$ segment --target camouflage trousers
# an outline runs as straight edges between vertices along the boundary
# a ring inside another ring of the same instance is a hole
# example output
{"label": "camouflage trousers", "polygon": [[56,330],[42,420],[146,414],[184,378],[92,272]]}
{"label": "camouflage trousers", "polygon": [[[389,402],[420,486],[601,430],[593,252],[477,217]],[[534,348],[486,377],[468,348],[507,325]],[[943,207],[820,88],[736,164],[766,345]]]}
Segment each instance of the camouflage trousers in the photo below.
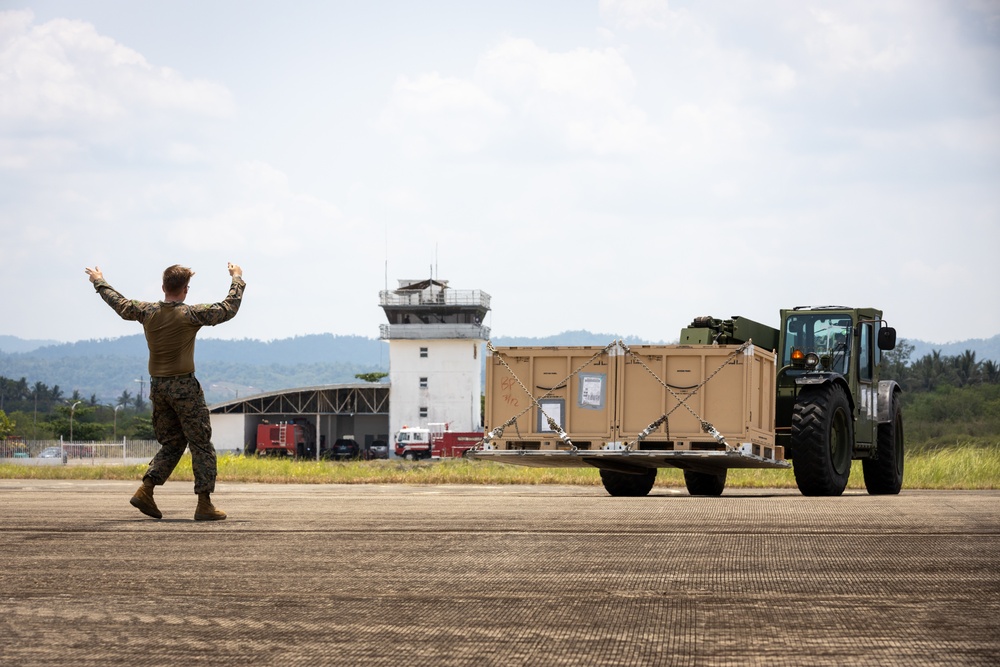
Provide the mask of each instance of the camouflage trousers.
{"label": "camouflage trousers", "polygon": [[151,378],[150,397],[153,409],[152,421],[155,434],[161,448],[151,461],[143,479],[150,479],[157,485],[162,485],[171,474],[187,447],[191,450],[195,494],[214,492],[217,470],[216,452],[211,441],[211,421],[201,385],[194,376],[173,378]]}

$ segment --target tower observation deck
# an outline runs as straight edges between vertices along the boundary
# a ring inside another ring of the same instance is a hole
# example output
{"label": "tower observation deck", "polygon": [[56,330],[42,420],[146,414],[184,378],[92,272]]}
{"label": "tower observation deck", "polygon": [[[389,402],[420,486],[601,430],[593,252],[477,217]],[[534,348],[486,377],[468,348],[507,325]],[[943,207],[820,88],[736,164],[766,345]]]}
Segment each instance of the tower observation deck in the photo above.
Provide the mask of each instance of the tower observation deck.
{"label": "tower observation deck", "polygon": [[488,341],[490,329],[482,324],[490,308],[490,295],[480,290],[458,290],[450,288],[447,281],[425,279],[421,280],[400,280],[398,289],[380,291],[380,304],[389,322],[380,326],[380,338],[386,340],[476,339]]}

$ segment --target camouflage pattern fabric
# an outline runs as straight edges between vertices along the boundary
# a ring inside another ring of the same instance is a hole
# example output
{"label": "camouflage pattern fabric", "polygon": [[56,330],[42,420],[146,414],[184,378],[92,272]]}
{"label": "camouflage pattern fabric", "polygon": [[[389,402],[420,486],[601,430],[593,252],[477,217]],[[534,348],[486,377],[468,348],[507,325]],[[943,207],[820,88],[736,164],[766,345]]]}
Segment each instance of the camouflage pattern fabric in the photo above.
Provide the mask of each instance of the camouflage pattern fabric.
{"label": "camouflage pattern fabric", "polygon": [[[225,301],[213,304],[185,305],[185,316],[192,324],[200,326],[214,326],[232,319],[238,311],[245,287],[242,277],[234,277]],[[93,283],[95,289],[105,301],[122,319],[144,323],[163,308],[166,302],[148,302],[127,299],[102,278]]]}
{"label": "camouflage pattern fabric", "polygon": [[151,390],[150,394],[153,410],[153,428],[161,447],[150,463],[144,477],[153,481],[157,485],[162,485],[171,474],[187,447],[191,450],[194,479],[194,493],[214,493],[217,470],[216,452],[211,441],[211,421],[201,385],[195,377],[179,377],[175,378],[151,378]]}
{"label": "camouflage pattern fabric", "polygon": [[182,302],[171,301],[147,302],[127,299],[101,278],[93,283],[95,289],[109,306],[124,320],[137,321],[143,325],[149,351],[148,371],[151,376],[169,377],[191,373],[195,370],[194,358],[195,338],[201,327],[218,325],[235,317],[240,307],[245,285],[242,277],[234,276],[227,297],[219,303],[190,305]]}

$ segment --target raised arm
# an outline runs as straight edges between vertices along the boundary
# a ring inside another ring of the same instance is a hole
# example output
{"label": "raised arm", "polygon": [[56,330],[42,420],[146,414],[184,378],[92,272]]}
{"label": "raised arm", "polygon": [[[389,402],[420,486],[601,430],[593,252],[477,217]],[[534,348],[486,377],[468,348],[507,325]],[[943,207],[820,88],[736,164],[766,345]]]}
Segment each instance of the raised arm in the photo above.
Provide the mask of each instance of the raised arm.
{"label": "raised arm", "polygon": [[85,267],[85,272],[93,284],[95,289],[105,301],[121,317],[126,320],[143,322],[145,314],[151,304],[127,299],[108,284],[104,279],[102,271],[96,265],[93,269]]}
{"label": "raised arm", "polygon": [[228,263],[228,271],[232,278],[232,283],[225,301],[212,304],[202,304],[191,307],[191,315],[199,324],[210,326],[220,324],[235,317],[240,307],[245,285],[242,275],[242,270],[240,266],[232,263]]}

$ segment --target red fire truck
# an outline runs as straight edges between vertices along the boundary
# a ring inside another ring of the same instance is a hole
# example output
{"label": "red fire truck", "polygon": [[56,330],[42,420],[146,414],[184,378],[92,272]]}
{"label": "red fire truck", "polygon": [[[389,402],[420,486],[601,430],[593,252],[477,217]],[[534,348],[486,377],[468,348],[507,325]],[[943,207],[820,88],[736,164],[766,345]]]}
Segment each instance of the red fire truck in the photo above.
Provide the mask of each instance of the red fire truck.
{"label": "red fire truck", "polygon": [[293,456],[301,455],[305,447],[305,434],[302,426],[294,423],[281,422],[276,424],[262,423],[258,425],[255,453],[260,456],[274,455],[279,456]]}
{"label": "red fire truck", "polygon": [[394,447],[396,456],[411,460],[460,457],[483,440],[483,432],[464,432],[450,431],[446,423],[430,423],[427,428],[404,426],[394,437]]}

